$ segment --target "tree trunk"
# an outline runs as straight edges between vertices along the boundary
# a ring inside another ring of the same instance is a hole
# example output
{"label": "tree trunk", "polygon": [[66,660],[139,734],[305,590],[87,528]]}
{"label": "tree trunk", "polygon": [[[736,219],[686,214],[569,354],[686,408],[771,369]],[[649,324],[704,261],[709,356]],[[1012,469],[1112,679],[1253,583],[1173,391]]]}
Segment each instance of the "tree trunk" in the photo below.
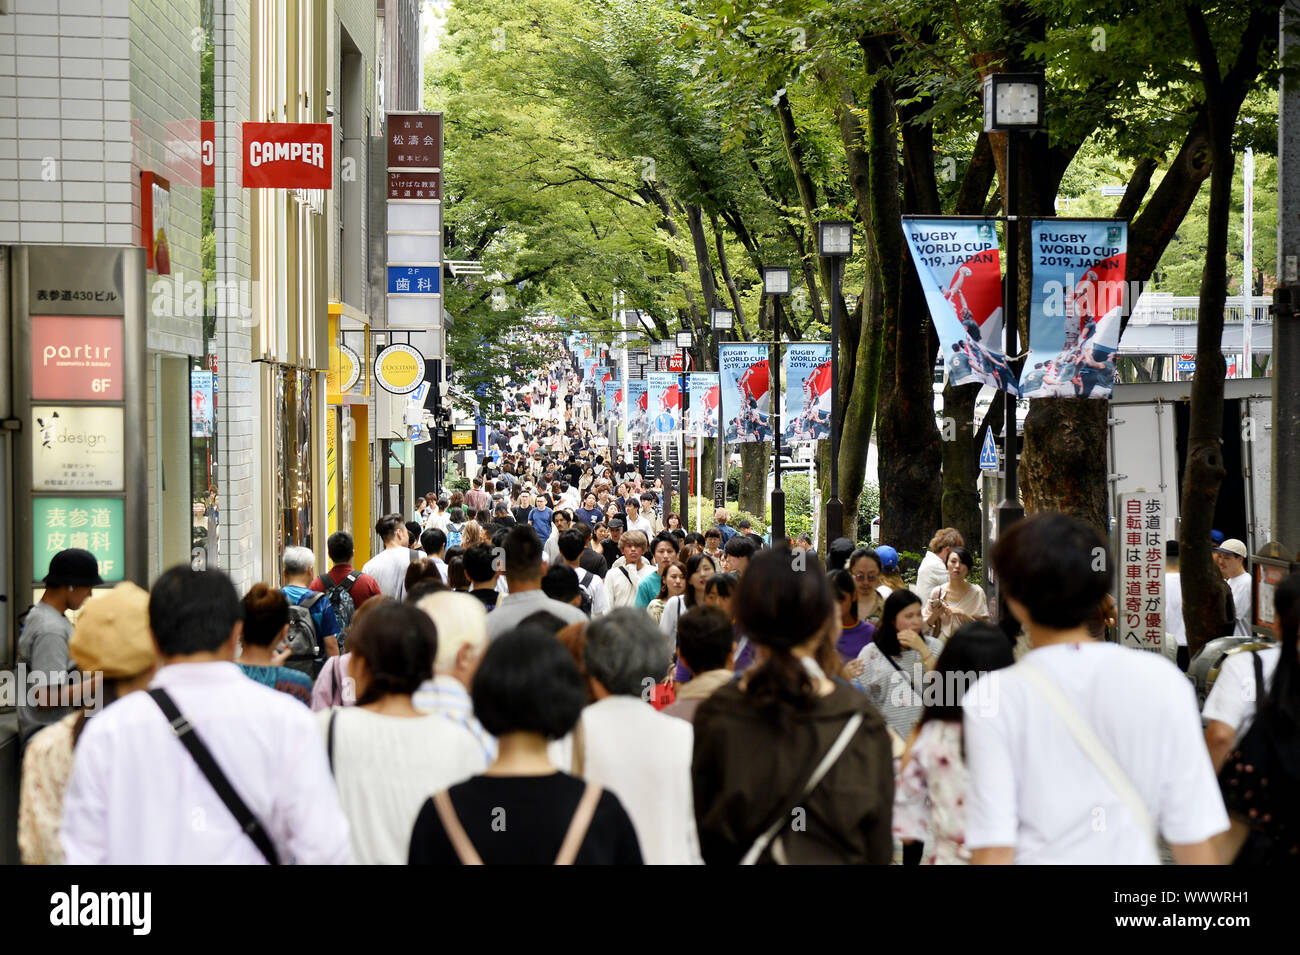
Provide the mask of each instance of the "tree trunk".
{"label": "tree trunk", "polygon": [[770,469],[772,442],[748,442],[740,445],[741,469],[741,477],[738,504],[739,508],[766,522],[767,506],[767,488],[766,477]]}
{"label": "tree trunk", "polygon": [[980,446],[975,440],[972,416],[981,386],[975,384],[958,386],[946,385],[943,394],[943,420],[940,428],[943,476],[942,505],[942,526],[956,528],[962,535],[972,553],[979,553],[982,534],[977,485],[979,474],[979,458]]}

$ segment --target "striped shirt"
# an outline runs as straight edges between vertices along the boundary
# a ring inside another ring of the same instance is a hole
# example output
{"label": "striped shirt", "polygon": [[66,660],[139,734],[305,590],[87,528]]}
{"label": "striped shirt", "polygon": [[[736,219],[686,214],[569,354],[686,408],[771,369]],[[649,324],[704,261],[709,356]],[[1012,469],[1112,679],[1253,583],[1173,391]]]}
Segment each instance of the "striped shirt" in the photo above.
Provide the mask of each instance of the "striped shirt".
{"label": "striped shirt", "polygon": [[421,712],[438,714],[467,729],[477,740],[489,765],[495,760],[497,749],[496,739],[488,733],[474,715],[471,697],[461,682],[450,674],[436,674],[432,680],[425,681],[412,697],[413,706]]}

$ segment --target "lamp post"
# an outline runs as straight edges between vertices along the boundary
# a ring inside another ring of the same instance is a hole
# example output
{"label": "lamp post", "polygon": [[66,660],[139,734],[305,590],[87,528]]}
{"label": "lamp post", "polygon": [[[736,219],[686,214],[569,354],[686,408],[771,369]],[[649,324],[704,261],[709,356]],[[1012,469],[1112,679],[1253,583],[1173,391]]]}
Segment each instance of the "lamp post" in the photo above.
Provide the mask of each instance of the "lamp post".
{"label": "lamp post", "polygon": [[[725,463],[725,432],[722,417],[721,401],[719,400],[717,410],[718,427],[716,440],[717,450],[717,473],[714,484],[714,509],[726,506],[727,475]],[[727,332],[731,331],[734,326],[734,314],[730,309],[712,308],[710,312],[710,322],[715,334],[715,340],[719,345]],[[720,351],[717,364],[720,373]]]}
{"label": "lamp post", "polygon": [[[998,131],[1006,133],[1006,178],[1004,194],[1007,241],[1007,263],[1003,296],[1005,351],[1008,361],[1017,353],[1018,277],[1020,226],[1018,212],[1019,177],[1017,147],[1019,133],[1041,129],[1043,124],[1044,79],[1040,74],[989,74],[984,79],[984,128],[986,132]],[[1005,494],[997,509],[997,527],[999,536],[1011,525],[1025,516],[1018,491],[1017,399],[1008,393],[1006,403],[1004,451],[1005,463]]]}
{"label": "lamp post", "polygon": [[839,497],[838,460],[841,424],[839,377],[839,338],[841,325],[840,312],[842,301],[840,287],[843,262],[852,252],[852,223],[845,221],[823,221],[818,224],[818,248],[820,257],[831,259],[831,316],[832,409],[830,465],[830,497],[826,506],[827,536],[828,542],[842,535],[844,523],[843,504]]}
{"label": "lamp post", "polygon": [[774,346],[770,364],[772,384],[770,420],[772,424],[773,442],[773,488],[771,494],[771,525],[770,538],[773,548],[785,537],[785,499],[781,484],[781,464],[780,460],[782,429],[780,404],[781,400],[781,297],[790,295],[790,269],[783,267],[769,267],[763,269],[764,292],[771,304],[774,333]]}
{"label": "lamp post", "polygon": [[[687,413],[687,396],[686,379],[687,357],[688,351],[693,345],[693,334],[689,331],[678,331],[676,335],[676,345],[680,352],[681,368],[679,379],[679,400],[681,447],[683,451],[677,481],[679,489],[679,513],[685,523],[688,513],[688,482],[684,477],[687,473],[685,450],[685,438],[688,420]],[[666,523],[667,506],[665,501],[665,522]]]}

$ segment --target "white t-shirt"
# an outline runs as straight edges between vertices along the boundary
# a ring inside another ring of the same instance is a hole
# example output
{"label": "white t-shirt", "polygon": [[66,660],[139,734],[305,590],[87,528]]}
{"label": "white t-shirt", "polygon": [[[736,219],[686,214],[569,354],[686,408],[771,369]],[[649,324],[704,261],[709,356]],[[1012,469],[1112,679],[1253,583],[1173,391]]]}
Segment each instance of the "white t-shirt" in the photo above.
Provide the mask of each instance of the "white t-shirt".
{"label": "white t-shirt", "polygon": [[488,767],[482,746],[468,730],[438,713],[419,717],[387,716],[353,706],[317,713],[323,739],[327,742],[330,716],[336,713],[333,759],[333,773],[343,811],[348,819],[355,863],[406,865],[414,822],[425,801],[433,794],[483,772]]}
{"label": "white t-shirt", "polygon": [[374,578],[385,595],[400,601],[405,597],[405,575],[409,566],[412,554],[409,548],[401,547],[385,548],[362,567],[362,572]]}
{"label": "white t-shirt", "polygon": [[1251,632],[1252,602],[1252,576],[1248,573],[1243,573],[1225,581],[1231,589],[1234,602],[1236,621],[1234,636],[1249,636]]}
{"label": "white t-shirt", "polygon": [[[1114,791],[1043,696],[1013,667],[984,675],[963,698],[965,745],[972,780],[966,841],[970,849],[1014,846],[1016,864],[1158,864],[1157,852],[1122,799]],[[1228,819],[1197,717],[1194,689],[1183,674],[1164,656],[1104,643],[1049,645],[1025,656],[1059,687],[1131,780],[1158,830],[1171,845],[1198,843],[1228,828]]]}
{"label": "white t-shirt", "polygon": [[1182,612],[1183,603],[1181,585],[1181,575],[1177,572],[1167,572],[1165,576],[1166,594],[1165,598],[1166,632],[1173,635],[1178,646],[1183,647],[1187,646],[1185,627]]}
{"label": "white t-shirt", "polygon": [[[1248,730],[1257,710],[1257,691],[1251,651],[1244,651],[1230,655],[1223,664],[1203,707],[1202,716],[1205,721],[1220,721],[1237,730],[1232,746],[1237,747]],[[1271,688],[1272,680],[1280,658],[1280,647],[1271,647],[1258,651],[1266,692]]]}
{"label": "white t-shirt", "polygon": [[932,551],[927,550],[918,569],[917,582],[910,588],[924,601],[928,599],[934,588],[948,582],[949,578],[945,561]]}

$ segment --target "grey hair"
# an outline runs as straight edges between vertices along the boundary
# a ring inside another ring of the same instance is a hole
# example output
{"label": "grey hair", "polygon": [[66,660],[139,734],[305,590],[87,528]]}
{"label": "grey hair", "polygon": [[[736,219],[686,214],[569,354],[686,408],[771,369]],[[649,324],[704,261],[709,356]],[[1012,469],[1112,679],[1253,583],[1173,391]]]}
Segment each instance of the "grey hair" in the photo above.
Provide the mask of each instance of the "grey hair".
{"label": "grey hair", "polygon": [[314,553],[309,548],[298,546],[292,546],[285,549],[282,560],[282,565],[286,575],[296,576],[313,571],[315,562]]}
{"label": "grey hair", "polygon": [[665,676],[671,656],[663,635],[644,611],[623,607],[593,620],[587,628],[584,660],[587,673],[601,683],[611,695],[641,696],[648,680],[655,684]]}

